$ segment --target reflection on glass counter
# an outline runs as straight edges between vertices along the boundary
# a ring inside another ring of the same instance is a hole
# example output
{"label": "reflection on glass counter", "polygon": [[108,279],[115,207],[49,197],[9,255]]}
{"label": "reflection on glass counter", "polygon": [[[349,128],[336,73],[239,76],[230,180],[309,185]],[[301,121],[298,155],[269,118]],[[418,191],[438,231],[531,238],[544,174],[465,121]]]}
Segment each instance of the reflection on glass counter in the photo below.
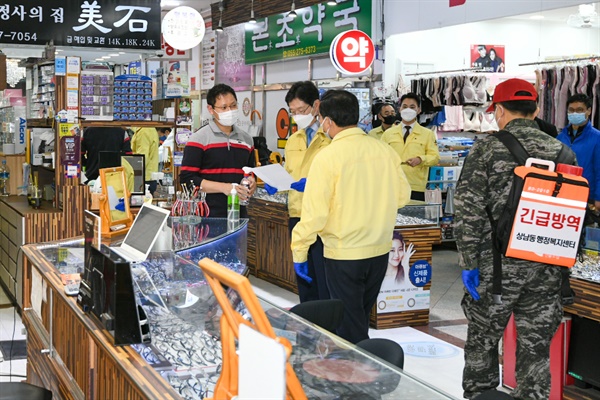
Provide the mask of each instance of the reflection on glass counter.
{"label": "reflection on glass counter", "polygon": [[412,200],[405,206],[398,210],[396,221],[396,227],[400,228],[411,227],[428,227],[432,226],[437,227],[439,226],[440,211],[440,204],[429,204],[422,201]]}
{"label": "reflection on glass counter", "polygon": [[594,251],[585,251],[582,257],[577,259],[577,261],[571,270],[571,277],[585,280],[593,282],[600,283],[600,256],[598,252]]}

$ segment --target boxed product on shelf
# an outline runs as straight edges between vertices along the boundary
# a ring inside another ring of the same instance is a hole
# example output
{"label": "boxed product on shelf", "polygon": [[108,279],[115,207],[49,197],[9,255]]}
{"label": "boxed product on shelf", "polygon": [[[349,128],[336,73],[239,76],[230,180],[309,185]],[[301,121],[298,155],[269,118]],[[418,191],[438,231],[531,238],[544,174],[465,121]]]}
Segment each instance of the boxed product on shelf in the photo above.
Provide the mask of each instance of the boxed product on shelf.
{"label": "boxed product on shelf", "polygon": [[121,75],[115,77],[114,100],[114,120],[129,121],[152,121],[152,78],[140,75]]}
{"label": "boxed product on shelf", "polygon": [[[463,166],[435,166],[429,168],[429,181],[428,188],[431,189],[439,188],[444,191],[448,189],[448,187],[453,186],[455,187],[460,175]],[[438,184],[434,183],[437,181],[442,181]]]}
{"label": "boxed product on shelf", "polygon": [[587,227],[586,230],[585,243],[584,247],[587,249],[593,250],[600,251],[600,228]]}
{"label": "boxed product on shelf", "polygon": [[81,75],[80,105],[81,116],[87,120],[113,120],[113,75],[112,71],[106,70],[82,70]]}

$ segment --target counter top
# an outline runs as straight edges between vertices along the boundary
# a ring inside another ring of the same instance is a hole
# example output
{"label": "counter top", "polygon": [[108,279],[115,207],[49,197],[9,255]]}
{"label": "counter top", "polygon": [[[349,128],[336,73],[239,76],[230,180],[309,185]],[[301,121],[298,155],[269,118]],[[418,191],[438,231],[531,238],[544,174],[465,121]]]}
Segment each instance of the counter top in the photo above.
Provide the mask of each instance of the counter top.
{"label": "counter top", "polygon": [[257,187],[255,192],[252,198],[263,200],[269,202],[284,204],[287,204],[287,191],[283,192],[278,192],[273,195],[269,195],[264,188]]}
{"label": "counter top", "polygon": [[[211,395],[221,370],[220,317],[222,311],[197,265],[172,253],[153,253],[147,261],[132,266],[136,296],[146,311],[151,330],[152,344],[124,346],[134,350],[154,368],[170,386],[185,399],[201,399]],[[385,363],[332,334],[263,300],[259,300],[278,336],[286,337],[293,345],[290,361],[309,399],[333,399],[349,396],[364,399],[379,399],[383,393],[389,393],[390,398],[431,399],[451,399],[452,397],[389,364]],[[31,259],[57,269],[61,269],[80,266],[83,242],[70,240],[46,245],[27,245],[25,254]],[[235,293],[229,293],[231,299],[242,315],[248,316],[244,306]],[[338,379],[336,369],[342,365],[347,369],[343,380]],[[239,265],[234,262],[225,266],[235,271]],[[90,319],[77,308],[80,318]],[[216,241],[209,244],[216,247],[222,246]],[[139,382],[141,388],[145,382]]]}
{"label": "counter top", "polygon": [[0,197],[0,202],[4,203],[22,215],[29,214],[54,213],[61,213],[62,211],[56,208],[52,207],[50,203],[46,201],[42,201],[40,209],[35,209],[28,205],[28,201],[26,196],[11,195],[7,197]]}

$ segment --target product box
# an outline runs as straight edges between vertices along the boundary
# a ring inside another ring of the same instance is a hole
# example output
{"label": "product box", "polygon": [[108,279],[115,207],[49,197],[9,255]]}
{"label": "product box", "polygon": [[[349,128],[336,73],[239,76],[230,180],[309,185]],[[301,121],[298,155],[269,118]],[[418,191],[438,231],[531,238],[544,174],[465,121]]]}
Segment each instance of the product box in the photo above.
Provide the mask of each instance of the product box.
{"label": "product box", "polygon": [[[439,188],[443,191],[446,191],[449,186],[454,186],[455,188],[460,175],[462,168],[461,166],[454,166],[450,167],[446,166],[435,166],[429,168],[429,178],[428,189],[434,189]],[[444,181],[436,185],[435,181]]]}
{"label": "product box", "polygon": [[586,229],[585,243],[584,248],[592,250],[600,251],[600,228],[596,228],[588,227]]}

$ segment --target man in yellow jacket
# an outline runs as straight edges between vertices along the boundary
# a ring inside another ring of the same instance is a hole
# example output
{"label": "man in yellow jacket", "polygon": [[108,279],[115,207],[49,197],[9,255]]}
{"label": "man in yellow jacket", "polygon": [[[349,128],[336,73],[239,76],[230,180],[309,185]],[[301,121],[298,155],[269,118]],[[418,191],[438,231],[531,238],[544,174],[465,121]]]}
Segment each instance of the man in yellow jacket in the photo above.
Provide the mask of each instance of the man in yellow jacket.
{"label": "man in yellow jacket", "polygon": [[369,315],[378,295],[386,270],[398,208],[402,207],[409,201],[410,187],[402,170],[400,158],[389,146],[366,135],[357,125],[359,118],[359,106],[357,98],[353,94],[343,90],[330,90],[321,99],[319,117],[322,129],[333,139],[330,145],[319,152],[314,159],[307,177],[300,221],[293,230],[291,246],[295,268],[301,270],[306,267],[308,250],[318,235],[323,239],[326,277],[331,297],[343,300],[345,309],[343,318],[337,334],[354,344],[368,337]]}
{"label": "man in yellow jacket", "polygon": [[131,146],[134,154],[144,154],[145,158],[145,175],[144,179],[146,184],[150,185],[149,188],[150,193],[154,193],[157,188],[157,181],[152,179],[152,173],[158,172],[158,157],[159,137],[156,128],[132,127],[134,134],[131,140]]}
{"label": "man in yellow jacket", "polygon": [[[297,182],[292,185],[292,189],[288,193],[288,206],[289,218],[288,225],[290,233],[300,220],[304,187],[309,170],[315,156],[332,141],[321,130],[317,117],[319,108],[319,92],[316,86],[311,81],[304,81],[293,84],[285,98],[295,123],[299,130],[289,137],[285,149],[285,169]],[[308,271],[298,271],[296,275],[300,302],[330,298],[325,276],[322,240],[318,237],[308,250]],[[265,185],[266,190],[271,194],[275,193],[276,189]]]}
{"label": "man in yellow jacket", "polygon": [[409,93],[402,96],[400,102],[400,108],[401,124],[392,127],[384,132],[381,140],[391,145],[403,162],[402,166],[412,190],[411,199],[418,200],[425,200],[424,194],[428,178],[429,167],[436,165],[439,161],[439,153],[435,132],[421,126],[417,121],[417,117],[420,112],[420,99],[415,93]]}
{"label": "man in yellow jacket", "polygon": [[369,131],[368,135],[377,139],[380,140],[386,130],[395,125],[397,121],[396,116],[396,111],[393,105],[388,103],[384,103],[380,108],[377,115],[379,120],[381,121],[381,125]]}

